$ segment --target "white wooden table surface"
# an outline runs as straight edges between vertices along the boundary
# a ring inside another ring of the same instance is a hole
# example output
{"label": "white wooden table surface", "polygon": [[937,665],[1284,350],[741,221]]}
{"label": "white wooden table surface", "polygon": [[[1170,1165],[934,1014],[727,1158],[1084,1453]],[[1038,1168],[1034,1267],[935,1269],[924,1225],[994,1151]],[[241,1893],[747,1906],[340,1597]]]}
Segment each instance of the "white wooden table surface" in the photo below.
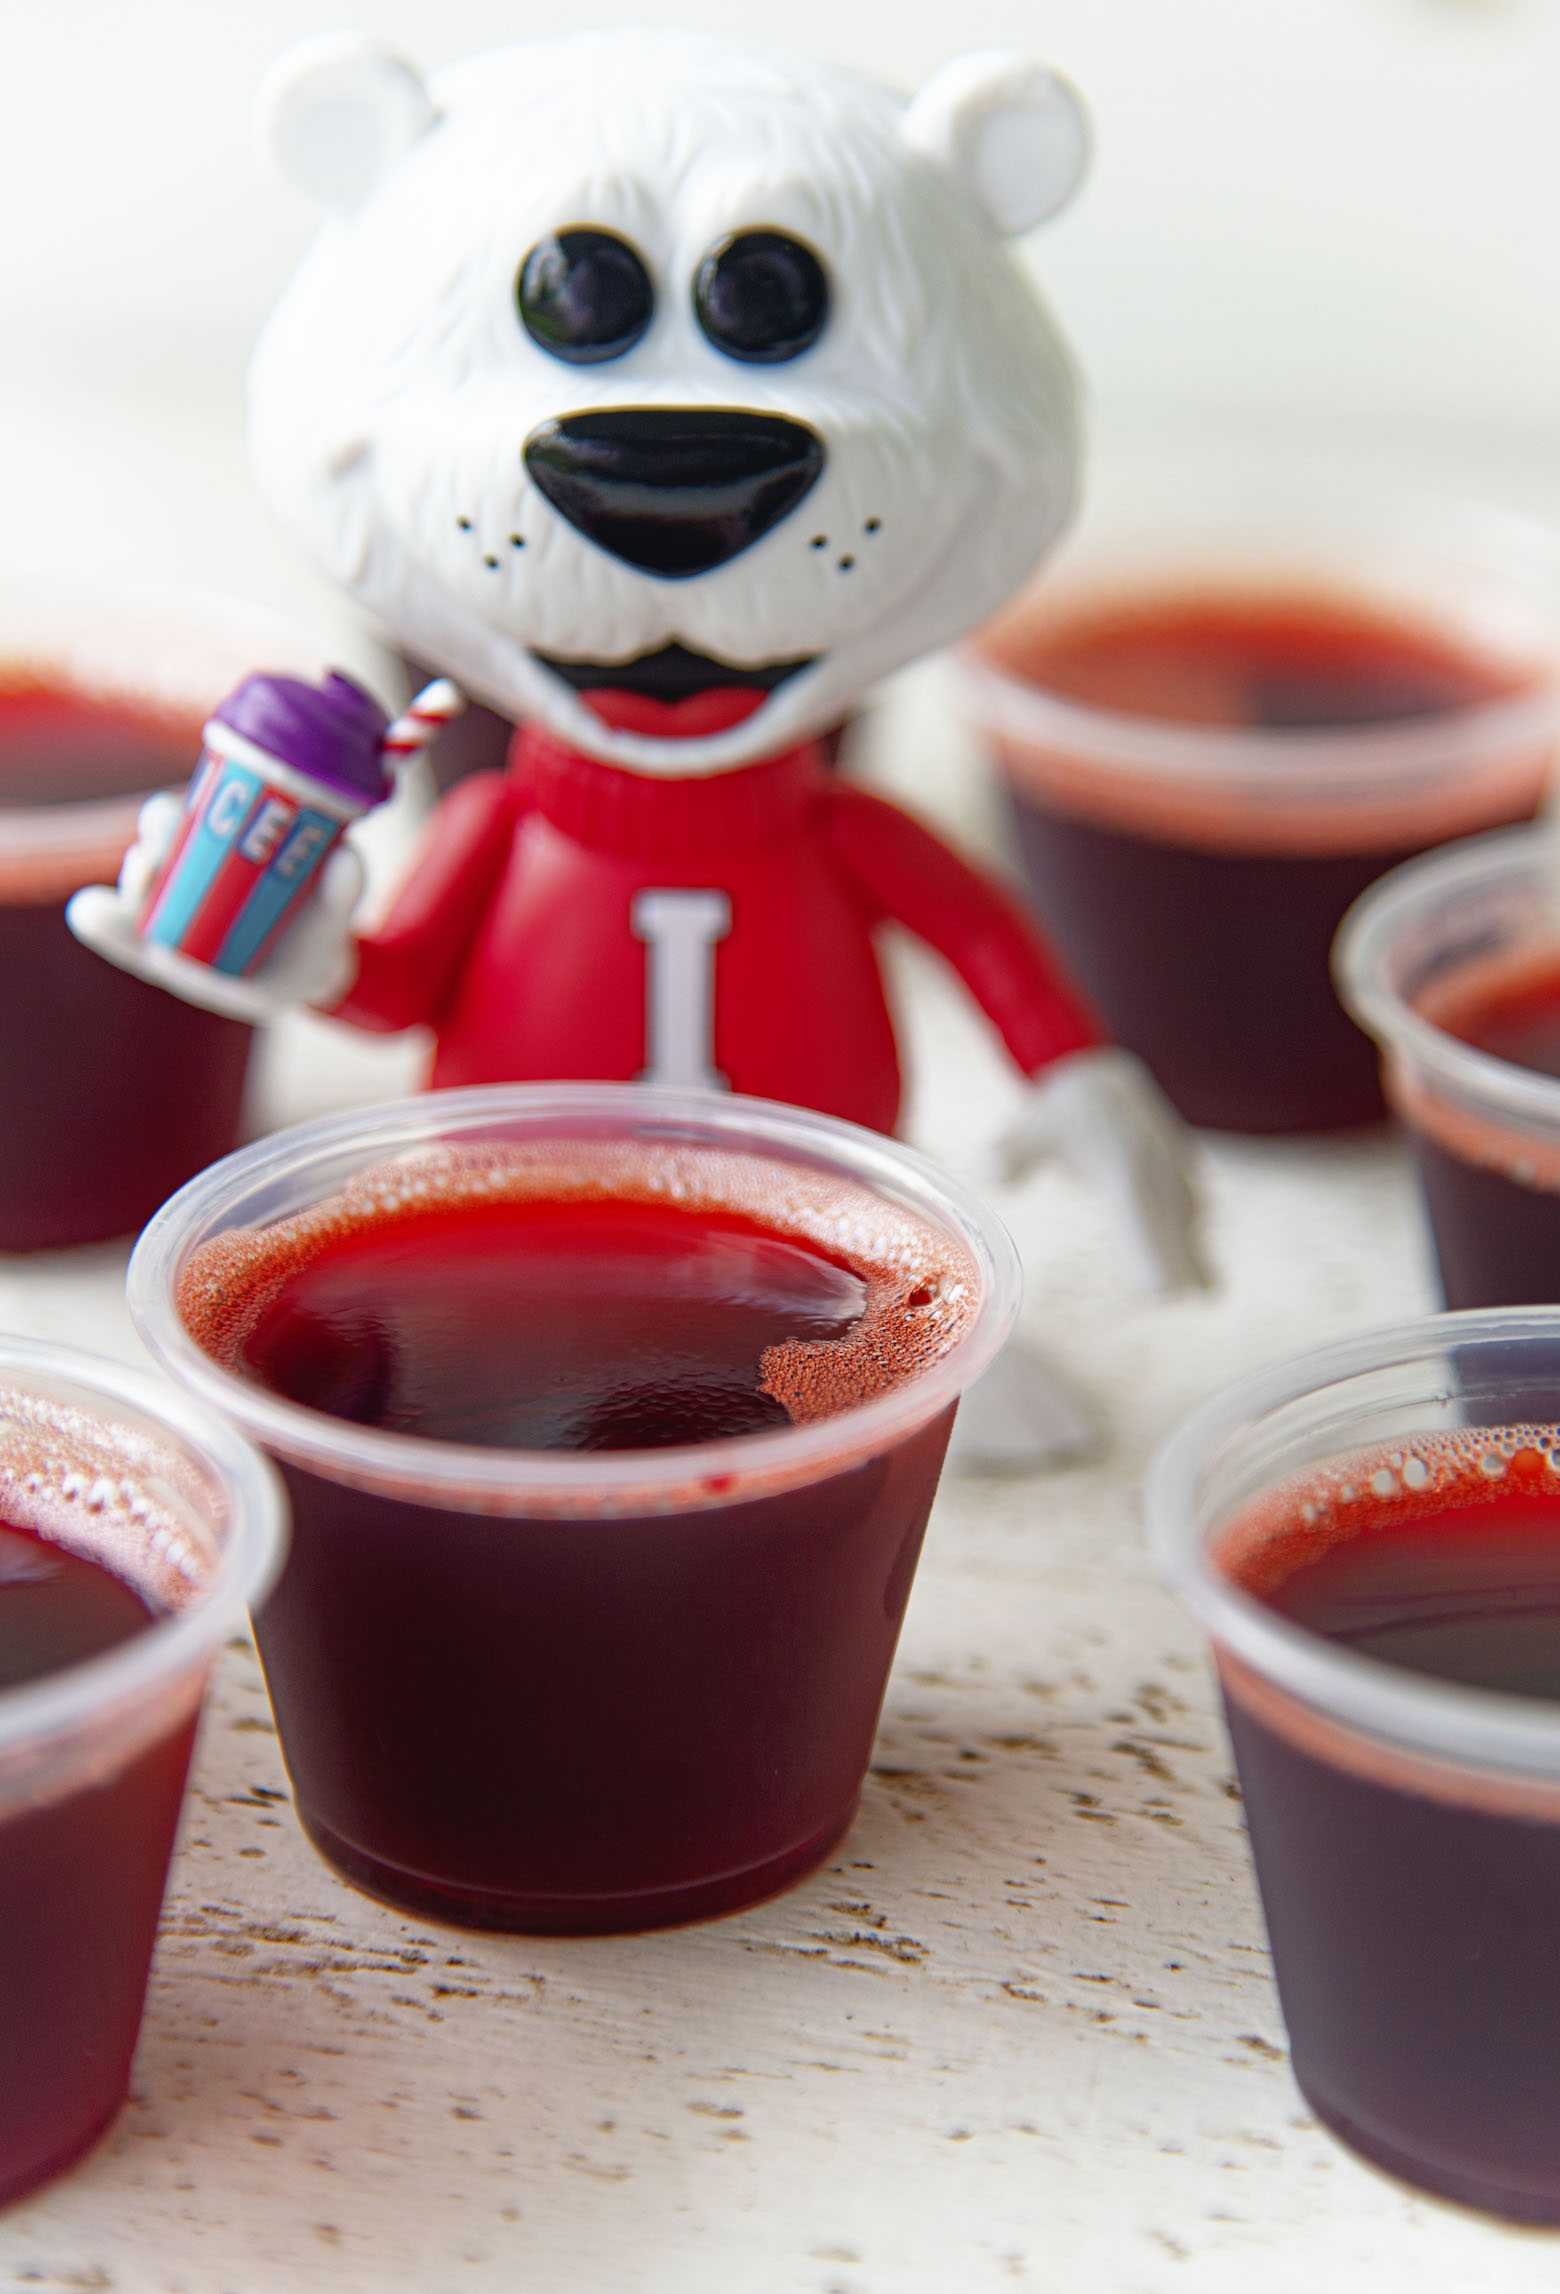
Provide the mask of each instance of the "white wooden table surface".
{"label": "white wooden table surface", "polygon": [[[473,1937],[403,1921],[338,1884],[299,1835],[252,1655],[226,1655],[199,1751],[128,2111],[76,2175],[0,2219],[0,2288],[111,2294],[621,2294],[1214,2294],[1554,2289],[1560,2239],[1508,2230],[1416,2197],[1355,2162],[1312,2123],[1289,2077],[1229,1767],[1196,1629],[1155,1585],[1143,1551],[1136,1489],[1149,1451],[1192,1402],[1257,1361],[1430,1303],[1416,1211],[1400,1158],[1386,1135],[1337,1144],[1207,1142],[1203,1160],[1222,1288],[1213,1296],[1159,1305],[1134,1295],[1088,1189],[1048,1172],[1003,1201],[1029,1271],[1025,1332],[1069,1371],[1107,1432],[1100,1461],[1036,1480],[946,1483],[935,1512],[858,1825],[841,1857],[786,1898],[745,1915],[651,1938],[570,1942]],[[211,441],[207,488],[156,489],[157,475],[205,451],[198,435],[123,460],[106,436],[82,463],[79,416],[24,408],[31,451],[5,473],[14,533],[48,548],[44,507],[85,503],[91,468],[121,472],[115,519],[155,568],[185,570],[220,504],[238,557],[230,584],[309,613],[329,606],[261,532],[229,441]],[[900,952],[914,1071],[910,1135],[970,1174],[1014,1089],[972,1011],[931,962]],[[0,1325],[138,1358],[121,1300],[122,1249],[0,1263]],[[991,830],[933,672],[902,683],[876,740],[875,770],[979,842]],[[405,1049],[299,1024],[274,1046],[257,1120],[271,1124],[407,1088],[416,1070]]]}
{"label": "white wooden table surface", "polygon": [[[0,2220],[0,2294],[996,2294],[1528,2293],[1560,2287],[1560,2243],[1420,2200],[1355,2162],[1312,2124],[1290,2080],[1228,1765],[1197,1634],[1147,1570],[1135,1493],[1148,1452],[1189,1404],[1254,1362],[1428,1303],[1416,1211],[1386,1136],[1336,1145],[1209,1143],[1204,1161],[1222,1289],[1165,1307],[1132,1295],[1088,1191],[1048,1173],[1006,1203],[1030,1276],[1026,1333],[1069,1369],[1107,1429],[1101,1461],[1036,1481],[947,1484],[935,1512],[858,1826],[839,1860],[783,1900],[734,1919],[645,1939],[571,1942],[475,1938],[405,1922],[338,1885],[299,1835],[251,1655],[227,1653],[200,1748],[128,2110],[76,2175]],[[1286,446],[1302,412],[1378,408],[1368,460],[1560,514],[1560,461],[1545,382],[1559,364],[1547,277],[1542,9],[1198,8],[1198,26],[1139,6],[1147,43],[1121,38],[1121,11],[1064,8],[1059,50],[1094,94],[1106,134],[1097,191],[1042,258],[1104,395],[1140,394],[1158,444],[1171,402],[1210,403],[1220,433],[1249,398]],[[138,12],[10,9],[7,50],[29,98],[7,141],[17,223],[0,258],[8,327],[0,390],[0,564],[67,571],[125,566],[240,591],[328,624],[335,605],[268,526],[248,483],[236,406],[246,278],[279,261],[273,230],[233,190],[243,89],[292,32],[334,19],[301,0],[241,13],[262,54],[213,80],[228,13],[174,1]],[[904,983],[918,1070],[912,1134],[968,1172],[1012,1088],[974,1020],[930,964],[907,964]],[[135,1358],[116,1250],[0,1265],[0,1324]],[[294,1029],[277,1049],[260,1117],[273,1122],[403,1088],[407,1056]],[[973,833],[979,809],[931,685],[912,679],[881,751],[888,773]],[[1032,42],[1030,18],[994,0],[963,23],[899,6],[883,52],[932,62],[959,40]],[[413,0],[382,0],[376,14],[417,52],[476,46],[477,0],[415,30]],[[194,103],[210,125],[218,192],[186,141]],[[1470,132],[1445,170],[1443,74]],[[1368,38],[1361,72],[1338,70],[1343,17]],[[1231,132],[1250,200],[1229,201]],[[1304,36],[1267,54],[1281,17]]]}
{"label": "white wooden table surface", "polygon": [[[1192,1401],[1253,1362],[1427,1301],[1417,1216],[1398,1154],[1385,1136],[1334,1144],[1207,1143],[1205,1168],[1222,1289],[1165,1306],[1132,1295],[1088,1191],[1061,1173],[1041,1176],[1007,1203],[1030,1276],[1026,1331],[1068,1368],[1107,1426],[1107,1455],[1044,1479],[946,1483],[934,1516],[858,1825],[842,1855],[791,1895],[743,1916],[643,1939],[575,1941],[482,1938],[402,1920],[338,1884],[298,1833],[253,1654],[228,1651],[199,1752],[129,2108],[99,2153],[65,2183],[0,2220],[0,2285],[153,2294],[488,2288],[687,2294],[977,2294],[1017,2288],[1135,2294],[1174,2288],[1553,2288],[1560,2245],[1421,2200],[1356,2163],[1313,2124],[1289,2078],[1230,1772],[1196,1631],[1151,1578],[1135,1495],[1147,1452]],[[914,1135],[967,1168],[1011,1088],[964,1004],[928,963],[901,966],[918,1073]],[[119,1295],[120,1250],[0,1267],[0,1324],[135,1354]],[[325,1031],[296,1030],[269,1088],[272,1118],[400,1087],[406,1055],[376,1046],[344,1069]]]}

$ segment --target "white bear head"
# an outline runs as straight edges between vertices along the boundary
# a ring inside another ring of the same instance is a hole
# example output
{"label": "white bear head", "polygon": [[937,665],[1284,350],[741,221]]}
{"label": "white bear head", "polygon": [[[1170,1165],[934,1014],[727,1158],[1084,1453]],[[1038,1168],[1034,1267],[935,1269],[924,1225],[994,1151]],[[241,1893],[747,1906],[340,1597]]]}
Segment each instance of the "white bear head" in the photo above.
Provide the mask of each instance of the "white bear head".
{"label": "white bear head", "polygon": [[313,559],[382,618],[405,646],[510,715],[538,718],[575,747],[642,773],[715,772],[768,755],[838,720],[868,683],[990,615],[1040,559],[1070,509],[1076,461],[1074,383],[1057,331],[1002,242],[1063,204],[1085,159],[1083,119],[1065,83],[1005,52],[968,56],[943,69],[909,105],[862,79],[796,56],[677,33],[625,29],[513,46],[463,62],[429,82],[367,38],[328,35],[285,57],[260,93],[261,140],[287,177],[336,210],[262,334],[251,375],[253,459],[270,503]]}

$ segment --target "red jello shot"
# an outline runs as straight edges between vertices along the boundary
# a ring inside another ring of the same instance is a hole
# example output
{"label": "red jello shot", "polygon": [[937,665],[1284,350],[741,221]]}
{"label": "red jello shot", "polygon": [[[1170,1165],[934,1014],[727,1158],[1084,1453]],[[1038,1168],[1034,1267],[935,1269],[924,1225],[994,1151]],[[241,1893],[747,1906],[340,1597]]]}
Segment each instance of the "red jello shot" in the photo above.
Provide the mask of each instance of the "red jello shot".
{"label": "red jello shot", "polygon": [[1243,1380],[1200,1410],[1163,1448],[1148,1477],[1148,1514],[1160,1565],[1212,1636],[1296,2080],[1316,2115],[1357,2152],[1421,2188],[1520,2221],[1560,2223],[1560,1388],[1560,1309],[1533,1308],[1450,1314],[1355,1337]]}
{"label": "red jello shot", "polygon": [[1380,1045],[1385,1088],[1415,1154],[1445,1302],[1452,1307],[1560,1303],[1560,853],[1550,829],[1530,827],[1461,842],[1394,871],[1357,904],[1340,932],[1335,961],[1341,993]]}
{"label": "red jello shot", "polygon": [[272,1469],[236,1433],[158,1380],[68,1349],[0,1338],[0,2206],[12,2202],[71,2166],[110,2125],[124,2099],[199,1706],[214,1654],[273,1572],[282,1541],[282,1498]]}
{"label": "red jello shot", "polygon": [[967,659],[967,709],[993,750],[1037,915],[1114,1038],[1142,1057],[1188,1122],[1243,1133],[1311,1132],[1379,1119],[1383,1109],[1372,1047],[1337,1001],[1328,972],[1329,945],[1350,902],[1400,860],[1451,838],[1533,815],[1560,735],[1560,540],[1533,520],[1233,464],[1098,503],[1040,581],[979,637]]}
{"label": "red jello shot", "polygon": [[725,1913],[780,1891],[825,1859],[850,1829],[959,1391],[993,1358],[1017,1311],[1017,1261],[1001,1227],[951,1180],[897,1143],[809,1112],[755,1101],[626,1086],[548,1085],[446,1092],[309,1125],[244,1150],[187,1186],[146,1229],[131,1265],[130,1302],[142,1335],[175,1378],[234,1419],[279,1462],[294,1510],[290,1560],[256,1628],[299,1817],[321,1853],[358,1887],[423,1917],[532,1933],[634,1930]]}
{"label": "red jello shot", "polygon": [[257,661],[301,665],[309,651],[285,625],[253,608],[146,586],[109,589],[40,586],[0,595],[0,966],[8,988],[0,1007],[0,1061],[7,1081],[0,1109],[0,1250],[34,1250],[92,1242],[134,1231],[180,1183],[235,1145],[252,1038],[249,1027],[190,1007],[106,964],[72,938],[63,913],[70,894],[84,882],[113,881],[147,794],[186,782],[201,750],[201,725],[217,701]]}

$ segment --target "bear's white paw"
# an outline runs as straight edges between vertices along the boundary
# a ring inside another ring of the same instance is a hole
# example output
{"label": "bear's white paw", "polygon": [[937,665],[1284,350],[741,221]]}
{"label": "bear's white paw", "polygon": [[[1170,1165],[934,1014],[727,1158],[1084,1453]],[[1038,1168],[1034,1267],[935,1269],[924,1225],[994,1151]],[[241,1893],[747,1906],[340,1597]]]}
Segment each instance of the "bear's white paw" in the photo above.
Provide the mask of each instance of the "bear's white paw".
{"label": "bear's white paw", "polygon": [[343,837],[325,860],[313,891],[274,955],[254,978],[253,984],[264,987],[283,1009],[304,1005],[327,1009],[344,995],[357,974],[358,960],[351,921],[365,889],[364,862],[349,837]]}
{"label": "bear's white paw", "polygon": [[1018,1341],[1011,1341],[961,1399],[948,1452],[949,1467],[956,1472],[1013,1474],[1044,1470],[1079,1462],[1099,1453],[1102,1437],[1099,1425],[1049,1365]]}
{"label": "bear's white paw", "polygon": [[1141,1060],[1118,1046],[1105,1046],[1064,1056],[1037,1080],[1017,1121],[993,1145],[997,1176],[1012,1182],[1051,1156],[1059,1156],[1102,1190],[1114,1213],[1137,1274],[1146,1287],[1163,1292],[1210,1287],[1212,1279],[1200,1242],[1200,1207],[1192,1174],[1193,1154],[1187,1130]]}
{"label": "bear's white paw", "polygon": [[236,977],[143,938],[136,922],[156,868],[168,848],[182,807],[178,796],[158,796],[141,809],[138,839],[125,857],[117,887],[93,886],[78,891],[67,904],[66,921],[77,939],[117,967],[167,990],[189,1004],[253,1024],[264,1024],[303,1004],[327,1008],[344,994],[356,975],[357,957],[350,922],[365,885],[362,859],[344,839],[324,862],[317,885],[275,956],[255,975]]}
{"label": "bear's white paw", "polygon": [[125,853],[118,875],[118,892],[133,913],[141,907],[155,875],[172,844],[185,808],[182,794],[168,789],[149,797],[138,811],[136,839]]}

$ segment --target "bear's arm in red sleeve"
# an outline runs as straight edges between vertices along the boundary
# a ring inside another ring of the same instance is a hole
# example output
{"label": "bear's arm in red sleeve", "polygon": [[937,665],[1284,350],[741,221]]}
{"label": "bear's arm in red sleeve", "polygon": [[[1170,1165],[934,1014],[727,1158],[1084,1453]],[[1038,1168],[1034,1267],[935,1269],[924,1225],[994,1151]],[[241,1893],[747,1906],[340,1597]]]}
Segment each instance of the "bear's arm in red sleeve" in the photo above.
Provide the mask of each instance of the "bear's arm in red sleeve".
{"label": "bear's arm in red sleeve", "polygon": [[359,971],[350,988],[330,1015],[374,1031],[392,1032],[417,1024],[436,1023],[452,994],[510,852],[518,810],[516,786],[504,772],[484,772],[458,783],[439,805],[423,833],[407,877],[382,925],[358,941]]}
{"label": "bear's arm in red sleeve", "polygon": [[973,868],[912,817],[887,801],[841,785],[830,793],[826,833],[830,847],[855,888],[878,914],[902,924],[949,962],[998,1031],[1017,1066],[1030,1077],[1062,1055],[1101,1044],[1104,1032],[1078,992],[1067,981],[1016,897]]}

